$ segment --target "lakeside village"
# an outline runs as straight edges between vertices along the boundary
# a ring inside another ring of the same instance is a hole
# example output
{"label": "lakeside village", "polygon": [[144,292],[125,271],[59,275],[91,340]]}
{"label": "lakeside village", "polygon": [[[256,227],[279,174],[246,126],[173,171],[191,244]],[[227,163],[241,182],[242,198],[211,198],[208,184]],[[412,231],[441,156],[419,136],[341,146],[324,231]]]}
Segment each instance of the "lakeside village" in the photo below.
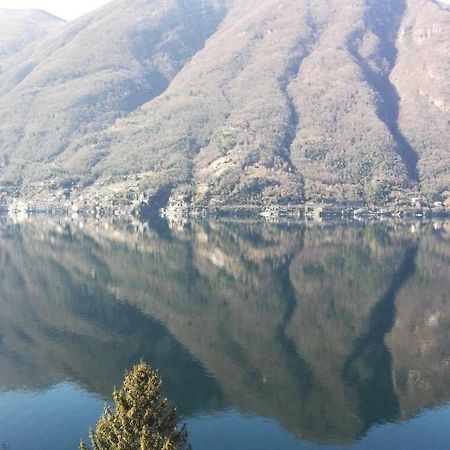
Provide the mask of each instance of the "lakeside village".
{"label": "lakeside village", "polygon": [[427,200],[425,196],[418,193],[407,193],[390,204],[384,205],[370,205],[360,201],[341,203],[326,201],[318,203],[307,202],[302,204],[267,205],[261,206],[254,205],[212,206],[204,207],[191,205],[184,194],[172,194],[165,202],[155,201],[155,196],[150,196],[142,192],[138,186],[110,185],[97,183],[88,189],[59,189],[43,191],[28,198],[20,197],[11,192],[0,190],[0,211],[18,217],[32,213],[92,216],[98,218],[106,216],[127,217],[144,217],[149,214],[157,215],[169,219],[218,216],[260,218],[270,221],[289,219],[311,220],[342,219],[380,219],[388,217],[413,218],[450,217],[450,195],[438,200]]}

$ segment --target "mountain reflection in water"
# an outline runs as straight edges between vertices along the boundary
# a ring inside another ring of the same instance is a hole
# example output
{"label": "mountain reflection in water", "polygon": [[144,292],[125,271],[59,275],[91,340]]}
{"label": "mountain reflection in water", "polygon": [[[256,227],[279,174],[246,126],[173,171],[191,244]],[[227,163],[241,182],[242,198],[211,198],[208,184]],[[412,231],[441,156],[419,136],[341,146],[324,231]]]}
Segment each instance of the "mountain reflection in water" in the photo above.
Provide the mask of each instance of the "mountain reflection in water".
{"label": "mountain reflection in water", "polygon": [[62,382],[70,382],[97,398],[108,400],[113,386],[119,384],[124,370],[142,358],[161,370],[167,393],[185,420],[228,411],[270,419],[295,438],[323,444],[345,445],[359,439],[377,424],[412,418],[425,408],[440,406],[450,399],[450,227],[444,223],[414,228],[384,225],[322,226],[279,225],[213,222],[195,223],[182,227],[117,227],[86,223],[83,228],[59,219],[43,218],[20,224],[3,223],[0,229],[0,397],[16,392],[45,392]]}

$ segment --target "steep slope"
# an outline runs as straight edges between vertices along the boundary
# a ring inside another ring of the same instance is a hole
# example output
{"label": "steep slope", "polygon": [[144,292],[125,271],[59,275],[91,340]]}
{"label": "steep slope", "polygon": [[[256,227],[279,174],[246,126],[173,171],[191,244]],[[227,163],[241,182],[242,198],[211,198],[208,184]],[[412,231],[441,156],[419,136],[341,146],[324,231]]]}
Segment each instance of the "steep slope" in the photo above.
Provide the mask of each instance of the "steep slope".
{"label": "steep slope", "polygon": [[[64,152],[69,143],[74,143],[77,137],[102,130],[118,117],[125,115],[140,105],[160,94],[188,59],[202,47],[206,38],[213,32],[223,14],[220,0],[207,2],[200,0],[156,0],[116,0],[100,9],[69,24],[59,33],[22,52],[10,61],[9,68],[0,79],[0,119],[3,125],[0,131],[3,165],[3,182],[19,183],[24,179],[29,187],[33,178],[43,181],[52,173],[54,157]],[[103,150],[92,151],[86,165],[93,166],[101,156]],[[85,167],[71,166],[71,172],[82,171]],[[88,146],[95,144],[95,136]]]}
{"label": "steep slope", "polygon": [[120,196],[145,199],[156,195],[159,206],[169,199],[199,206],[245,204],[298,203],[307,200],[391,202],[421,189],[431,197],[449,195],[449,153],[448,113],[450,69],[447,56],[450,15],[444,3],[431,0],[356,0],[349,2],[334,0],[117,0],[66,27],[60,32],[11,58],[4,74],[0,76],[0,183],[25,196],[46,194],[53,187],[105,196],[112,190]]}
{"label": "steep slope", "polygon": [[291,89],[300,115],[297,135],[293,143],[293,157],[298,167],[302,169],[307,180],[308,197],[355,198],[364,196],[370,200],[382,199],[394,187],[408,187],[417,180],[414,173],[414,161],[410,161],[407,148],[397,129],[395,95],[391,88],[388,77],[395,61],[394,47],[397,29],[402,13],[402,2],[389,0],[377,1],[367,0],[363,2],[329,2],[333,12],[331,16],[324,5],[316,15],[320,20],[317,26],[321,33],[315,50],[301,66],[300,72]]}
{"label": "steep slope", "polygon": [[12,10],[0,8],[0,27],[1,31],[0,38],[0,73],[5,62],[8,58],[22,50],[30,44],[56,30],[64,21],[41,10]]}
{"label": "steep slope", "polygon": [[[290,75],[288,70],[305,51],[303,42],[307,42],[310,31],[306,21],[306,8],[302,2],[289,2],[280,7],[278,0],[271,0],[263,2],[247,1],[238,2],[217,33],[208,42],[206,46],[178,76],[164,95],[146,105],[132,119],[119,122],[110,154],[101,165],[101,170],[111,173],[119,157],[121,166],[148,172],[153,186],[158,186],[161,182],[184,183],[181,187],[187,194],[195,196],[195,200],[237,202],[248,200],[257,201],[272,195],[279,200],[282,187],[285,200],[297,200],[302,197],[298,187],[302,181],[289,160],[290,110],[284,87]],[[126,163],[129,153],[125,148],[131,140],[133,167]]]}
{"label": "steep slope", "polygon": [[450,197],[450,67],[450,11],[444,7],[444,3],[419,0],[410,0],[408,9],[403,19],[398,42],[398,62],[392,75],[392,79],[398,91],[400,99],[400,111],[399,124],[404,134],[418,155],[418,170],[425,193],[445,193],[445,197]]}
{"label": "steep slope", "polygon": [[364,17],[371,5],[363,1],[353,2],[352,7],[342,8],[341,2],[317,1],[283,2],[267,0],[263,2],[237,2],[217,33],[209,40],[204,50],[193,59],[174,80],[164,95],[146,105],[133,117],[119,122],[111,138],[110,155],[98,166],[101,173],[112,174],[117,166],[147,173],[152,187],[161,187],[161,183],[183,184],[179,190],[196,203],[208,204],[250,202],[294,202],[304,199],[303,180],[308,184],[307,199],[331,196],[340,199],[362,198],[377,184],[404,186],[409,184],[408,170],[399,153],[393,132],[377,111],[378,93],[366,78],[362,64],[354,54],[355,48],[365,30]]}

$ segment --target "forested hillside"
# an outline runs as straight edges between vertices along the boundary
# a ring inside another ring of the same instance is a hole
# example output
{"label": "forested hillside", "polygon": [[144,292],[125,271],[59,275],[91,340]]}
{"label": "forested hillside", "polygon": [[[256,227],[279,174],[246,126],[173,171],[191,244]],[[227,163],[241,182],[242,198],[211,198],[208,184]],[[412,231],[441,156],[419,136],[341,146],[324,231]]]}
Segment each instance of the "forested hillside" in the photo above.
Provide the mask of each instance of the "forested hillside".
{"label": "forested hillside", "polygon": [[8,58],[19,52],[32,43],[46,36],[55,30],[64,23],[64,21],[43,11],[37,10],[17,10],[17,11],[0,8],[0,71]]}
{"label": "forested hillside", "polygon": [[6,192],[26,197],[51,195],[59,189],[88,195],[103,193],[149,200],[156,194],[160,205],[170,199],[202,207],[243,204],[267,205],[329,200],[338,202],[360,200],[384,204],[415,193],[437,201],[450,198],[450,59],[450,13],[445,2],[421,0],[115,0],[98,10],[63,26],[8,59],[0,79],[0,182]]}

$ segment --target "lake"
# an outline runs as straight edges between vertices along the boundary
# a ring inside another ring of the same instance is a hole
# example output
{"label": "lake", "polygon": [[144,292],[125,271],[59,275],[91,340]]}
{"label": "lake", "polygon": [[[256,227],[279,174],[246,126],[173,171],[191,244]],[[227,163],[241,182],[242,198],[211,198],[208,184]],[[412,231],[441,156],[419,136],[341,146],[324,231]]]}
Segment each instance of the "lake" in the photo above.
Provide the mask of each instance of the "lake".
{"label": "lake", "polygon": [[350,449],[355,450],[441,450],[450,448],[450,223],[364,224],[278,224],[217,221],[190,223],[122,223],[73,220],[55,217],[38,217],[18,223],[6,218],[0,219],[0,446],[12,450],[74,450],[97,420],[115,385],[120,385],[125,370],[142,359],[161,371],[167,397],[177,406],[181,422],[186,423],[194,450]]}

